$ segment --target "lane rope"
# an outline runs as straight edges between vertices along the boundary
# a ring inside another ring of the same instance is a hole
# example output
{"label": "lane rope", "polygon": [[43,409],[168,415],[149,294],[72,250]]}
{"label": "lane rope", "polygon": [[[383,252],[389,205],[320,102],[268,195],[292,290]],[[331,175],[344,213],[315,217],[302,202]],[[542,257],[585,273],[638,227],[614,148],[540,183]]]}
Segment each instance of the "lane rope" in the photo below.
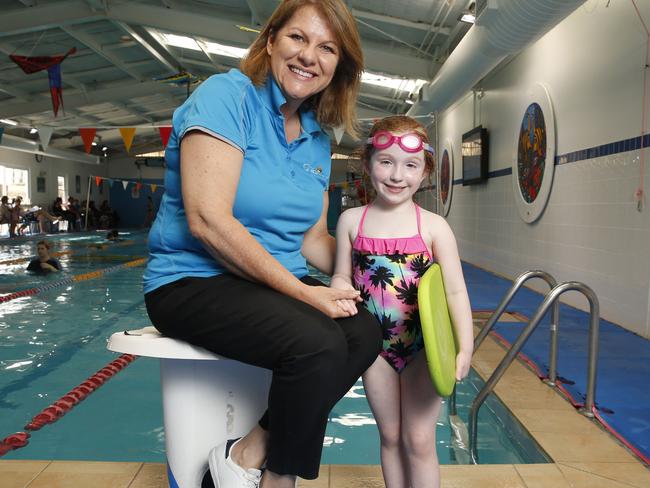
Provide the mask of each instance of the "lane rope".
{"label": "lane rope", "polygon": [[141,258],[117,265],[102,269],[78,275],[76,275],[66,279],[50,283],[42,286],[14,292],[0,297],[0,303],[4,303],[21,297],[30,296],[47,291],[52,289],[82,281],[93,279],[126,268],[138,266],[146,263],[146,258]]}
{"label": "lane rope", "polygon": [[30,432],[37,431],[47,425],[55,422],[115,375],[135,360],[138,357],[130,354],[123,354],[115,359],[50,405],[46,407],[33,417],[24,427],[27,432],[17,432],[6,437],[0,442],[0,457],[4,456],[7,452],[24,447],[29,443]]}

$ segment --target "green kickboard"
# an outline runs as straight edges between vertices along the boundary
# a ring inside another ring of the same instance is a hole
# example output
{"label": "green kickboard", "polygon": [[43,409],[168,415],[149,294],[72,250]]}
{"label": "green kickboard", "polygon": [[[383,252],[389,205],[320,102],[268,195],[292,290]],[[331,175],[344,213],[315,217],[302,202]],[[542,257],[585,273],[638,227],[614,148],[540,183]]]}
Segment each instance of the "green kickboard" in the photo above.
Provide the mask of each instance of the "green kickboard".
{"label": "green kickboard", "polygon": [[454,388],[456,380],[455,378],[457,347],[455,336],[448,309],[441,269],[438,264],[433,264],[420,279],[418,293],[419,310],[429,372],[433,383],[439,395],[445,397],[450,395]]}

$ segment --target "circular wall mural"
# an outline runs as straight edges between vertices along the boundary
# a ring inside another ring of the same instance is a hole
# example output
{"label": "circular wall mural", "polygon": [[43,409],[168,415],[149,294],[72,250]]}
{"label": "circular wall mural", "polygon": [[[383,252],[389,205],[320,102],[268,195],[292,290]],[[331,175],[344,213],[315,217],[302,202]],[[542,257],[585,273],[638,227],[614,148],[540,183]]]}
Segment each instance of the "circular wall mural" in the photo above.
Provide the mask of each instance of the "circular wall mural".
{"label": "circular wall mural", "polygon": [[450,209],[453,186],[453,154],[451,148],[451,141],[446,141],[441,154],[439,165],[439,183],[438,188],[440,189],[439,193],[440,199],[440,214],[445,218],[448,214]]}
{"label": "circular wall mural", "polygon": [[555,157],[555,126],[553,109],[548,91],[544,85],[537,83],[525,94],[525,98],[520,104],[523,115],[517,130],[517,134],[513,164],[513,190],[518,211],[522,219],[530,224],[539,218],[543,212],[549,198],[553,180]]}
{"label": "circular wall mural", "polygon": [[523,199],[528,203],[532,203],[539,193],[544,175],[547,145],[546,140],[547,132],[543,112],[538,103],[532,103],[527,108],[520,128],[517,159],[518,168],[519,186]]}

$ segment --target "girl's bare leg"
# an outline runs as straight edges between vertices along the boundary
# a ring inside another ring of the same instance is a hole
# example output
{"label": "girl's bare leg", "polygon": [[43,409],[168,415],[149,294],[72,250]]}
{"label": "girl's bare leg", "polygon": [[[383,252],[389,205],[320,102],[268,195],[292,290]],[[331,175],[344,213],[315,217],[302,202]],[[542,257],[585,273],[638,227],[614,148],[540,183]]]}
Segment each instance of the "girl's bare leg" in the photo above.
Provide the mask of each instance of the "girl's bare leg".
{"label": "girl's bare leg", "polygon": [[424,351],[420,351],[417,356],[405,369],[401,375],[402,440],[411,488],[439,488],[440,484],[439,466],[436,451],[436,423],[440,413],[441,401],[430,379]]}
{"label": "girl's bare leg", "polygon": [[367,398],[379,429],[381,444],[381,459],[383,476],[387,488],[409,488],[407,475],[405,468],[400,439],[401,431],[400,382],[400,376],[382,357],[378,357],[373,364],[363,375],[364,386]]}

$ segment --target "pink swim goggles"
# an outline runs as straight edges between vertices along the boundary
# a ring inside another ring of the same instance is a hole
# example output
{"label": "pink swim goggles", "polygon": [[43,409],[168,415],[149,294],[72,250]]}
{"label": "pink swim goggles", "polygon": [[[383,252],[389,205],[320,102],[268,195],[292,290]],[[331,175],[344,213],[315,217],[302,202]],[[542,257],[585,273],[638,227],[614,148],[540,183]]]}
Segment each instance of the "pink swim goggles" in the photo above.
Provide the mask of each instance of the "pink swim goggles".
{"label": "pink swim goggles", "polygon": [[425,143],[422,136],[416,132],[412,132],[401,135],[402,136],[395,135],[388,131],[379,131],[373,135],[373,137],[367,139],[367,143],[372,145],[377,149],[385,149],[397,142],[402,150],[409,153],[416,153],[424,149],[434,155],[434,150],[429,144]]}

